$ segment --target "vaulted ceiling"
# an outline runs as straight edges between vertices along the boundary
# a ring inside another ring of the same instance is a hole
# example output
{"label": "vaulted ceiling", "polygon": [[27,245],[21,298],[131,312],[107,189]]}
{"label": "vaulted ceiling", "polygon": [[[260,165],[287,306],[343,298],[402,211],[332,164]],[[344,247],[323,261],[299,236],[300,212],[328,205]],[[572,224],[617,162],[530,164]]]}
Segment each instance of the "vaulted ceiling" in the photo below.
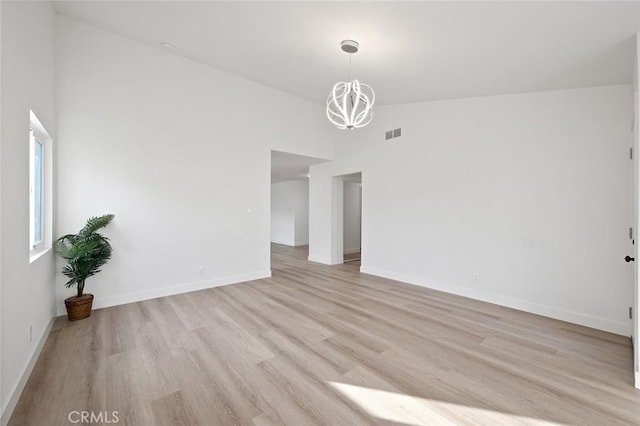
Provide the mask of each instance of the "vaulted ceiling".
{"label": "vaulted ceiling", "polygon": [[157,48],[164,42],[176,45],[168,52],[195,60],[321,104],[335,82],[347,78],[349,62],[348,55],[340,51],[339,44],[344,38],[360,41],[361,51],[353,56],[353,76],[376,88],[377,104],[387,104],[512,93],[630,83],[633,71],[634,39],[640,14],[637,2],[308,2],[55,1],[56,12],[103,28]]}

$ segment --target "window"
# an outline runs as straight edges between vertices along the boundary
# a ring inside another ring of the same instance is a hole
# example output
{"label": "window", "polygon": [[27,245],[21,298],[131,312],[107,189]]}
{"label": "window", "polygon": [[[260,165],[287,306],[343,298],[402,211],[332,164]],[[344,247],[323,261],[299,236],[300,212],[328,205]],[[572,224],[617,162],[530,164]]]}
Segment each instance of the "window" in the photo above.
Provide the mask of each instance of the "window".
{"label": "window", "polygon": [[50,180],[51,172],[50,167],[51,163],[49,150],[51,143],[51,139],[33,112],[31,112],[30,123],[29,148],[29,155],[30,174],[29,178],[30,212],[30,227],[29,246],[32,253],[43,250],[51,245],[50,229],[51,219]]}
{"label": "window", "polygon": [[43,192],[44,163],[43,158],[44,147],[42,142],[35,137],[31,130],[31,162],[31,181],[30,188],[31,198],[30,202],[31,208],[31,243],[32,249],[42,245],[44,231],[43,227],[44,223]]}

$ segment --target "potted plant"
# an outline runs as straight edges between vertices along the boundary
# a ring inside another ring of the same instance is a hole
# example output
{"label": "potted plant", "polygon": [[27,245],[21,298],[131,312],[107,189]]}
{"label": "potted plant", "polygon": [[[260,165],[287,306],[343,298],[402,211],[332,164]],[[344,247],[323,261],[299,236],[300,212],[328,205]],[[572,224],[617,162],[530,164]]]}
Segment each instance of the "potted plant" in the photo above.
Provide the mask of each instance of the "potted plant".
{"label": "potted plant", "polygon": [[100,268],[111,258],[112,248],[107,237],[96,232],[110,223],[114,217],[113,213],[101,216],[89,218],[85,226],[76,234],[68,234],[61,237],[55,242],[55,252],[68,262],[62,269],[62,273],[69,278],[65,285],[67,287],[77,286],[77,295],[66,299],[65,304],[69,320],[74,321],[90,317],[94,295],[90,294],[84,294],[84,288],[86,279],[100,272]]}

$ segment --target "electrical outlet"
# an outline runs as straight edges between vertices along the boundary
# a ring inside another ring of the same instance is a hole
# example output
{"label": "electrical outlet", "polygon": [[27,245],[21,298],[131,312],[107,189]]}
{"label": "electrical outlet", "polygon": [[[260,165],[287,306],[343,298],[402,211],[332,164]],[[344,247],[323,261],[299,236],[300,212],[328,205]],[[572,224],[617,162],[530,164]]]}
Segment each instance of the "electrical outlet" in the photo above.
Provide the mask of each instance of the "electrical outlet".
{"label": "electrical outlet", "polygon": [[477,283],[479,281],[479,277],[477,273],[473,273],[471,277],[472,281],[472,282]]}
{"label": "electrical outlet", "polygon": [[205,266],[201,266],[198,268],[200,276],[204,276],[205,274],[206,269]]}
{"label": "electrical outlet", "polygon": [[33,342],[32,341],[32,327],[30,324],[29,331],[29,343]]}

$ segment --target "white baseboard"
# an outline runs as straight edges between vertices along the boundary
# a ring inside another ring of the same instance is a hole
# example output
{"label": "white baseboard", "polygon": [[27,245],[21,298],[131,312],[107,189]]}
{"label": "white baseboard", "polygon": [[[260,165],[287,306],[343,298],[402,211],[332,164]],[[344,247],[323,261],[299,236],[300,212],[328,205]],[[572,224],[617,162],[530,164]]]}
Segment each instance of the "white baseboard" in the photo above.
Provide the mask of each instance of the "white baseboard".
{"label": "white baseboard", "polygon": [[[174,295],[212,288],[271,277],[271,270],[250,273],[220,278],[216,279],[154,289],[104,298],[96,298],[94,301],[94,309],[104,308],[114,306]],[[58,315],[63,315],[67,313],[64,304],[57,306]]]}
{"label": "white baseboard", "polygon": [[352,248],[350,249],[346,249],[342,252],[345,254],[349,254],[359,252],[362,250],[359,248]]}
{"label": "white baseboard", "polygon": [[284,242],[280,241],[271,241],[271,243],[276,244],[283,245],[291,247],[296,247],[309,245],[309,244],[308,240],[304,240],[302,241],[288,241]]}
{"label": "white baseboard", "polygon": [[640,389],[640,373],[639,371],[635,371],[635,388]]}
{"label": "white baseboard", "polygon": [[271,240],[270,242],[275,244],[284,245],[292,247],[296,246],[295,245],[295,241],[289,240],[285,241],[281,240]]}
{"label": "white baseboard", "polygon": [[331,260],[326,258],[313,256],[309,255],[311,256],[308,256],[308,260],[312,262],[320,263],[328,265],[332,265]]}
{"label": "white baseboard", "polygon": [[336,265],[343,264],[344,262],[342,256],[339,257],[341,258],[328,258],[312,256],[308,256],[309,261],[323,264],[328,265]]}
{"label": "white baseboard", "polygon": [[6,404],[2,409],[2,414],[0,418],[0,424],[3,426],[7,425],[29,378],[38,359],[51,330],[55,320],[55,316],[50,321],[40,338],[36,347],[28,362],[10,393],[10,396]]}
{"label": "white baseboard", "polygon": [[458,295],[536,314],[618,334],[626,336],[630,335],[629,324],[562,309],[550,306],[536,304],[522,300],[461,286],[425,279],[421,277],[411,276],[361,265],[360,272],[390,279]]}

